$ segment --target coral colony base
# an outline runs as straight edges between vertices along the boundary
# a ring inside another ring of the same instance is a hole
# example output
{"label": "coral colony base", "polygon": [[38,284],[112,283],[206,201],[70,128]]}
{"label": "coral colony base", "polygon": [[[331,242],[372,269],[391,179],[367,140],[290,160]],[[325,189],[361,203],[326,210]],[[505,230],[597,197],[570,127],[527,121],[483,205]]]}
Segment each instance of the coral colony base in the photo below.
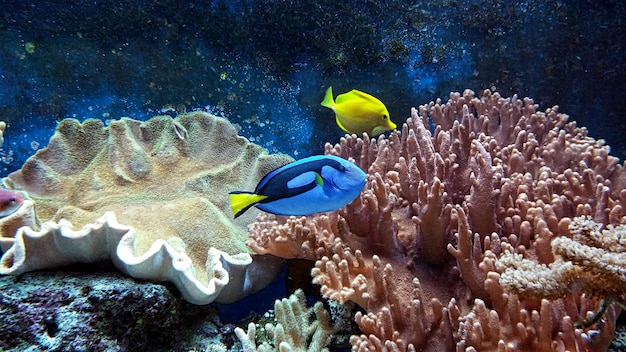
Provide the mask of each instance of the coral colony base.
{"label": "coral colony base", "polygon": [[[172,118],[158,117],[146,122],[123,119],[105,127],[96,121],[63,120],[47,148],[37,153],[22,169],[3,180],[6,188],[20,192],[27,199],[17,212],[0,220],[3,274],[19,274],[27,271],[110,258],[120,270],[134,277],[172,281],[189,302],[234,301],[269,283],[278,264],[264,254],[315,261],[312,277],[324,296],[341,304],[351,300],[364,310],[354,316],[361,332],[351,337],[352,351],[518,351],[606,350],[613,336],[616,318],[624,301],[624,231],[625,172],[603,143],[590,138],[555,107],[541,113],[531,99],[504,98],[487,90],[480,96],[468,91],[451,94],[447,104],[439,100],[413,110],[401,130],[375,139],[347,135],[336,145],[326,144],[326,153],[352,160],[368,174],[368,183],[358,199],[340,210],[302,218],[277,216],[252,212],[232,222],[225,199],[229,190],[252,188],[266,172],[290,160],[282,156],[272,156],[237,135],[225,120],[198,113]],[[314,306],[315,323],[300,294],[276,304],[281,323],[269,328],[276,349],[319,350],[334,330],[321,306]],[[247,352],[273,349],[258,341],[254,325],[235,331]],[[534,281],[527,271],[541,268],[542,278]],[[242,245],[249,224],[248,248]],[[263,275],[251,267],[263,263]],[[606,309],[595,319],[590,319],[603,305]],[[241,284],[253,279],[253,288]]]}
{"label": "coral colony base", "polygon": [[[620,305],[611,304],[601,319],[584,330],[573,325],[595,312],[603,299],[615,299],[615,290],[624,287],[624,253],[597,257],[596,262],[576,261],[571,263],[584,271],[592,265],[614,273],[609,280],[592,282],[605,285],[592,291],[579,289],[577,283],[570,280],[559,281],[563,294],[556,297],[535,287],[534,295],[517,295],[509,280],[501,283],[499,267],[521,265],[509,263],[512,255],[543,265],[558,261],[573,261],[573,255],[563,255],[576,240],[568,226],[576,216],[590,216],[597,224],[617,225],[625,221],[622,203],[626,200],[626,174],[604,144],[587,136],[585,129],[577,127],[554,107],[541,113],[531,99],[504,98],[487,90],[479,97],[467,89],[463,94],[452,93],[448,102],[437,101],[413,110],[401,130],[375,139],[347,136],[337,145],[326,144],[326,153],[351,159],[370,175],[368,184],[358,199],[339,211],[303,218],[262,215],[250,228],[253,238],[248,245],[257,253],[269,253],[288,258],[305,258],[316,262],[312,275],[325,297],[342,302],[353,301],[366,311],[355,316],[362,333],[352,337],[353,351],[545,351],[578,350],[605,351],[613,336]],[[535,285],[520,273],[515,288]],[[620,246],[614,252],[623,251],[623,233]],[[506,264],[497,264],[504,254]]]}

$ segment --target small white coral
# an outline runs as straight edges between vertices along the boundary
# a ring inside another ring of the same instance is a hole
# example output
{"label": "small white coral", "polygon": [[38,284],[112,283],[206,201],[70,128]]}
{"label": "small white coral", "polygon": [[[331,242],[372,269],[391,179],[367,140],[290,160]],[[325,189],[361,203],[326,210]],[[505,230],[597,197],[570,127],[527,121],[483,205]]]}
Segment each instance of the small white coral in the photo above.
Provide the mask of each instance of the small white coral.
{"label": "small white coral", "polygon": [[[332,334],[335,330],[332,324],[328,313],[321,302],[316,302],[312,308],[306,308],[306,298],[302,290],[298,289],[290,297],[275,301],[275,314],[276,324],[266,324],[265,329],[273,340],[273,344],[265,342],[257,346],[256,337],[256,326],[253,322],[248,325],[247,332],[237,326],[234,332],[240,341],[245,352],[267,352],[271,351],[290,352],[308,352],[329,351],[326,347]],[[314,313],[315,319],[311,320]]]}

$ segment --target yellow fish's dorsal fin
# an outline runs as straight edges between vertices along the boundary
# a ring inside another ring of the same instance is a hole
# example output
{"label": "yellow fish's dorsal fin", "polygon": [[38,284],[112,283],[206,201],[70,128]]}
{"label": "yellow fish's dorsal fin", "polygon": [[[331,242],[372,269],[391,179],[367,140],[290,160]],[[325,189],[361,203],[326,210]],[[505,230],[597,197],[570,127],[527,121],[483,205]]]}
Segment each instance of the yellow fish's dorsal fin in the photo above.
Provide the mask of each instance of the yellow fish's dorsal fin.
{"label": "yellow fish's dorsal fin", "polygon": [[354,89],[349,92],[339,95],[336,99],[336,104],[340,104],[344,102],[356,99],[358,99],[373,103],[377,103],[382,104],[380,100],[369,94],[355,89]]}
{"label": "yellow fish's dorsal fin", "polygon": [[333,109],[335,102],[333,98],[332,86],[330,86],[326,91],[325,96],[322,102],[321,103],[322,106]]}
{"label": "yellow fish's dorsal fin", "polygon": [[231,210],[235,218],[236,218],[242,214],[248,209],[264,199],[268,197],[267,196],[244,192],[230,192],[230,202]]}

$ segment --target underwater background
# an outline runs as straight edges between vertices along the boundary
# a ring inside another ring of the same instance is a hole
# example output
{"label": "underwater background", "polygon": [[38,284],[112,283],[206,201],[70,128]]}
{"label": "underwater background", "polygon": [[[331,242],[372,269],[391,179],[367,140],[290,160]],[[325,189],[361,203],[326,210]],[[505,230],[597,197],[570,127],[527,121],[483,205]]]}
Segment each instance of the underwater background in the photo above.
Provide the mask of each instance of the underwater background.
{"label": "underwater background", "polygon": [[[626,158],[626,52],[623,35],[626,31],[626,5],[625,1],[475,1],[279,1],[274,0],[190,1],[51,1],[1,1],[0,32],[0,120],[8,123],[0,153],[0,177],[19,169],[28,157],[46,146],[58,122],[64,118],[112,120],[127,117],[144,120],[157,115],[171,115],[198,110],[225,117],[240,128],[239,133],[273,153],[285,153],[297,159],[322,152],[325,142],[336,143],[344,134],[335,123],[333,113],[320,105],[327,87],[332,85],[336,95],[357,88],[382,100],[399,127],[409,115],[410,109],[440,98],[446,101],[451,91],[492,89],[505,96],[531,97],[544,110],[555,105],[581,126],[587,127],[591,137],[605,140],[619,160]],[[260,313],[272,307],[273,299],[285,296],[284,273],[273,287],[235,306],[220,306],[220,314],[225,321],[236,322],[254,308]],[[39,285],[54,285],[81,274],[57,275],[49,282],[33,279]],[[202,315],[213,307],[204,307],[189,314]],[[147,293],[159,290],[159,285],[146,284]],[[145,308],[155,302],[145,301],[143,307],[128,307],[128,311]],[[145,293],[132,292],[135,296],[144,297]]]}
{"label": "underwater background", "polygon": [[0,28],[0,117],[8,123],[0,168],[2,177],[17,169],[38,149],[45,147],[58,121],[65,118],[110,120],[126,116],[141,120],[157,115],[203,110],[225,117],[242,128],[239,133],[275,152],[282,152],[297,157],[321,153],[325,141],[336,142],[344,133],[335,125],[333,113],[320,106],[325,89],[332,85],[337,95],[355,88],[376,96],[387,105],[392,119],[401,125],[412,107],[440,98],[446,101],[450,91],[493,89],[505,96],[531,97],[543,109],[557,105],[575,121],[588,128],[592,137],[606,140],[615,156],[624,157],[626,82],[624,64],[626,53],[623,43],[625,4],[621,1],[263,1],[45,1],[3,1]]}

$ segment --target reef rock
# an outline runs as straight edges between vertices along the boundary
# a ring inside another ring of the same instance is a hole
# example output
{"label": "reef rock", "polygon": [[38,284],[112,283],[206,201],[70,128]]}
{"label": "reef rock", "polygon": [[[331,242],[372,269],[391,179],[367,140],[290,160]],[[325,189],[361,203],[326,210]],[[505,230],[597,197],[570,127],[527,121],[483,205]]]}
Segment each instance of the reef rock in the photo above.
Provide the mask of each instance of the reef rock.
{"label": "reef rock", "polygon": [[104,266],[91,265],[78,271],[40,272],[27,273],[19,277],[11,276],[0,277],[0,350],[9,352],[30,351],[180,351],[208,349],[213,345],[213,351],[227,351],[226,347],[234,344],[235,334],[219,334],[234,328],[220,320],[217,309],[211,305],[198,307],[181,300],[171,287],[133,280]]}
{"label": "reef rock", "polygon": [[89,119],[82,123],[74,119],[62,120],[48,146],[31,157],[20,170],[3,179],[4,187],[24,194],[27,199],[20,211],[0,220],[0,246],[4,252],[0,261],[0,274],[13,274],[76,263],[111,259],[118,269],[136,278],[173,282],[187,301],[197,304],[235,301],[267,285],[279,269],[279,262],[272,257],[258,256],[253,261],[245,244],[247,237],[246,226],[253,221],[258,213],[255,208],[234,221],[229,209],[228,191],[253,189],[264,174],[292,160],[288,156],[267,154],[266,150],[237,135],[236,130],[227,120],[204,113],[196,112],[172,118],[167,116],[156,117],[144,122],[125,118],[113,121],[106,128],[100,120]]}

